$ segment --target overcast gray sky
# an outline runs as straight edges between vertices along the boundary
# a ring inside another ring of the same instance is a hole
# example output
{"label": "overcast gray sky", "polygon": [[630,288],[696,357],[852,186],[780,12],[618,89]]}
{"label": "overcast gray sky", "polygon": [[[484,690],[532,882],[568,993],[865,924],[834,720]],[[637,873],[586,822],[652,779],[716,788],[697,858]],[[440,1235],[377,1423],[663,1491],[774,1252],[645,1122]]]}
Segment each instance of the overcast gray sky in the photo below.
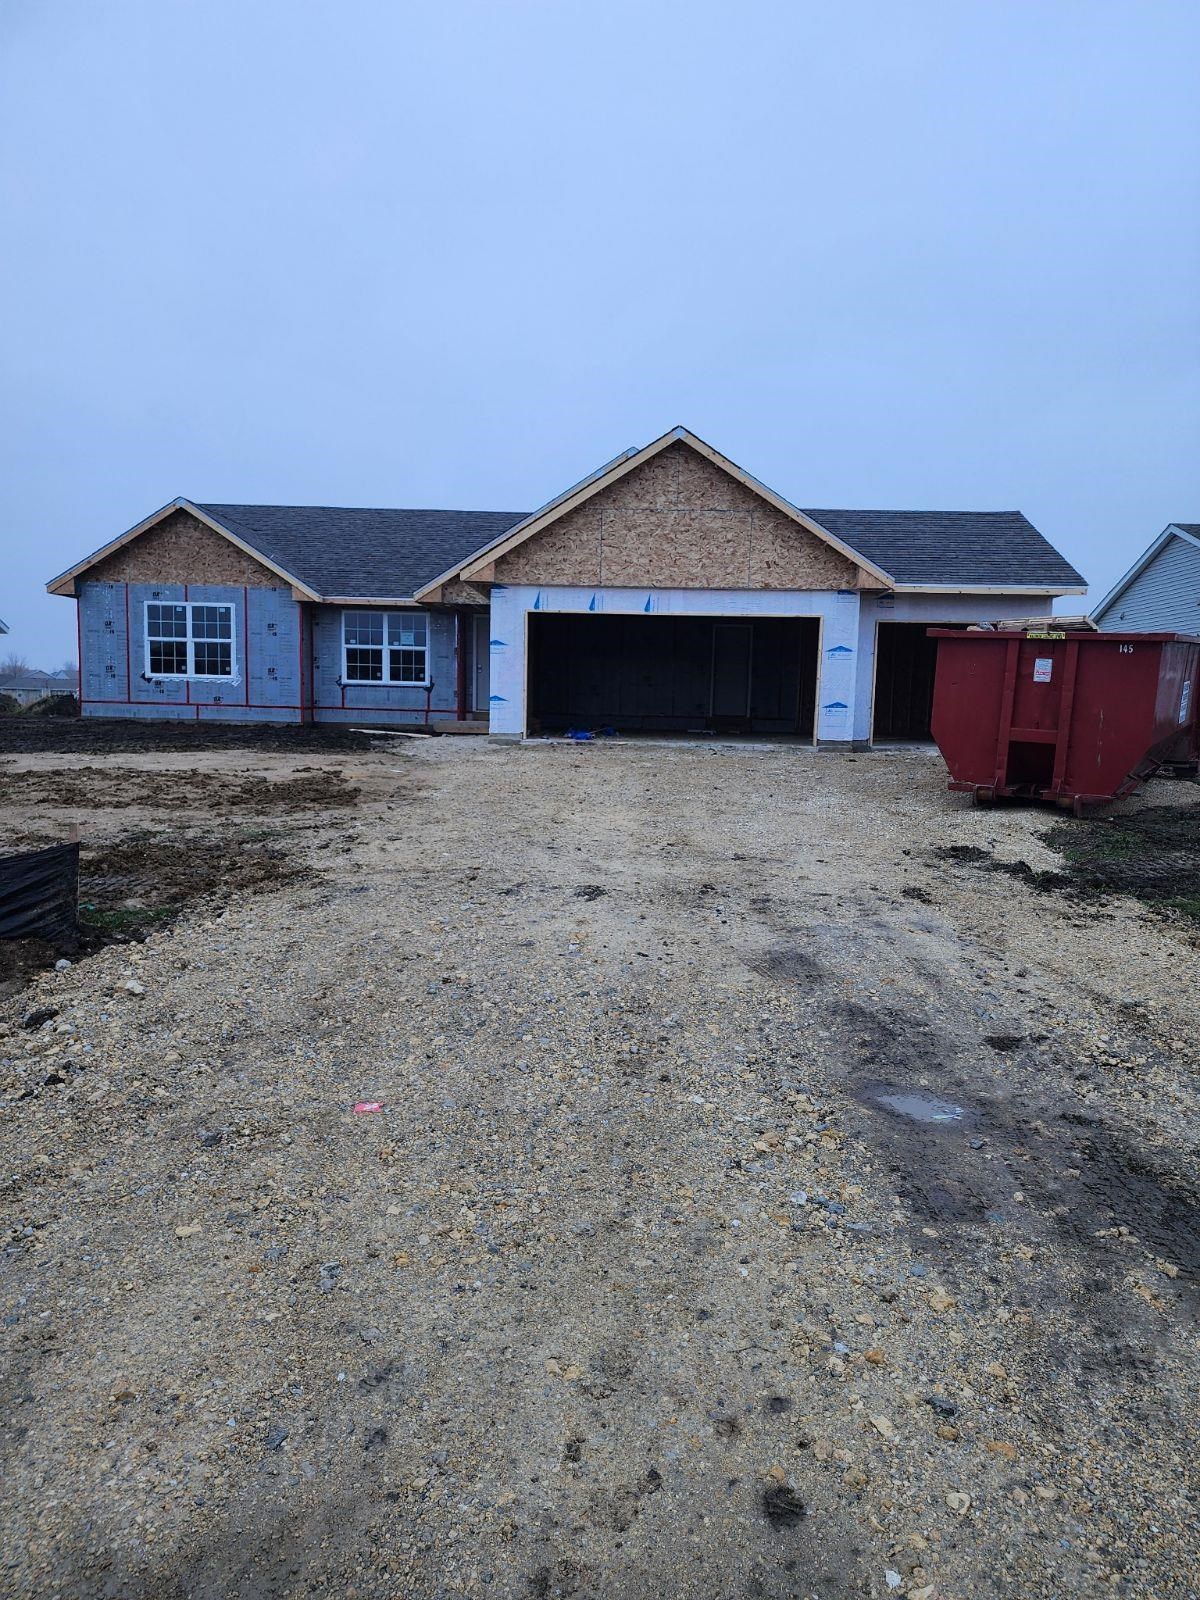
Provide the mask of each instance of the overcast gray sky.
{"label": "overcast gray sky", "polygon": [[43,594],[43,581],[170,499],[523,509],[540,503],[617,452],[682,422],[798,504],[1023,510],[1102,591],[1168,520],[1200,520],[1200,4],[1165,0],[586,0],[0,0],[0,542],[0,608],[15,647],[48,667],[74,654],[74,606]]}

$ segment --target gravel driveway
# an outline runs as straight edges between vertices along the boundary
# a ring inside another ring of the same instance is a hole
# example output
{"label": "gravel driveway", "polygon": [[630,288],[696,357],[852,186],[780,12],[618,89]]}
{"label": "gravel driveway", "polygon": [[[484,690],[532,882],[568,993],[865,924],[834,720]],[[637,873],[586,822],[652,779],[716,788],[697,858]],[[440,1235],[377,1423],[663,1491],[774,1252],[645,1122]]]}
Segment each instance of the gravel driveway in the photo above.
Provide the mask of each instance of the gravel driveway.
{"label": "gravel driveway", "polygon": [[[111,946],[0,1001],[5,1254],[0,1365],[5,1595],[167,1600],[278,1597],[869,1597],[1193,1596],[1198,1592],[1196,926],[1120,899],[1089,905],[979,863],[1056,867],[1043,811],[965,809],[929,752],[845,757],[799,748],[544,744],[510,748],[446,739],[347,753],[24,754],[5,763],[5,832],[26,844],[81,820],[91,847],[270,854],[286,871],[216,881],[139,944]],[[1183,786],[1154,784],[1154,804],[1173,803]]]}

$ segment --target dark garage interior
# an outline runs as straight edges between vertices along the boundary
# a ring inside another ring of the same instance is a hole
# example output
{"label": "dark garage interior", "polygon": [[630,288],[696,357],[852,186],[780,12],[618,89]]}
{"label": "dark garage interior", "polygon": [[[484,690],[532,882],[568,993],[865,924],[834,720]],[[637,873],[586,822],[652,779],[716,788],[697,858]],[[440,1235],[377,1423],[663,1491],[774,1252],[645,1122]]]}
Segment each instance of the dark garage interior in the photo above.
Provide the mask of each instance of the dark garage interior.
{"label": "dark garage interior", "polygon": [[929,623],[883,623],[878,625],[872,737],[876,741],[926,741],[932,738],[930,724],[938,641],[928,638]]}
{"label": "dark garage interior", "polygon": [[529,732],[560,733],[575,729],[624,733],[726,733],[812,737],[818,668],[819,623],[817,618],[738,618],[532,614],[529,619],[528,661]]}

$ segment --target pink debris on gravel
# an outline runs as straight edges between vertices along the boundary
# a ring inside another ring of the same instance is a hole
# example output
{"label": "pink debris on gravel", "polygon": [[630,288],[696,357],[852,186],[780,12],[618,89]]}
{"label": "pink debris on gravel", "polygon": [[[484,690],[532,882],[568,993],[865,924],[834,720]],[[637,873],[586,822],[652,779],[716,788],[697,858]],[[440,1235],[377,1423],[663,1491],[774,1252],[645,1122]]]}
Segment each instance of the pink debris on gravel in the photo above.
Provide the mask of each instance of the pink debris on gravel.
{"label": "pink debris on gravel", "polygon": [[365,1114],[379,1112],[383,1109],[382,1103],[373,1101],[363,1101],[355,1104],[353,1109],[355,1114]]}

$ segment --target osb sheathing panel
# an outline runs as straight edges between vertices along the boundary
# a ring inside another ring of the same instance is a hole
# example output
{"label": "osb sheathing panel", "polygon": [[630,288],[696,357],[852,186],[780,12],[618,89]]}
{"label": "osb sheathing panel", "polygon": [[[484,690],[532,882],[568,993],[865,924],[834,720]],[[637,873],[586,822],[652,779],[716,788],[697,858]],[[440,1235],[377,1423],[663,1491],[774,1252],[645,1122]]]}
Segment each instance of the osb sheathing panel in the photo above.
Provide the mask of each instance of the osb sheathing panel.
{"label": "osb sheathing panel", "polygon": [[179,509],[87,572],[87,578],[105,581],[251,585],[260,587],[284,585],[280,578],[188,512]]}
{"label": "osb sheathing panel", "polygon": [[622,586],[721,588],[748,588],[752,514],[748,509],[657,508],[608,511],[604,517],[601,583]]}
{"label": "osb sheathing panel", "polygon": [[750,551],[750,586],[757,589],[847,589],[878,582],[824,541],[800,527],[790,518],[765,502],[760,502],[755,512]]}
{"label": "osb sheathing panel", "polygon": [[487,603],[487,596],[481,590],[456,578],[450,580],[441,586],[441,602],[447,604],[477,605],[481,606]]}
{"label": "osb sheathing panel", "polygon": [[681,501],[681,481],[690,460],[698,467],[709,467],[710,463],[682,445],[671,446],[616,482],[598,497],[611,512],[619,508],[649,508],[664,507],[677,508],[684,504],[697,506],[726,504],[702,492],[699,473],[690,472],[686,498]]}
{"label": "osb sheathing panel", "polygon": [[678,442],[501,558],[496,567],[497,582],[698,588],[811,589],[848,588],[859,584],[859,567],[687,445]]}
{"label": "osb sheathing panel", "polygon": [[567,513],[543,532],[515,548],[496,563],[495,581],[500,583],[595,584],[600,583],[601,507],[602,494]]}

